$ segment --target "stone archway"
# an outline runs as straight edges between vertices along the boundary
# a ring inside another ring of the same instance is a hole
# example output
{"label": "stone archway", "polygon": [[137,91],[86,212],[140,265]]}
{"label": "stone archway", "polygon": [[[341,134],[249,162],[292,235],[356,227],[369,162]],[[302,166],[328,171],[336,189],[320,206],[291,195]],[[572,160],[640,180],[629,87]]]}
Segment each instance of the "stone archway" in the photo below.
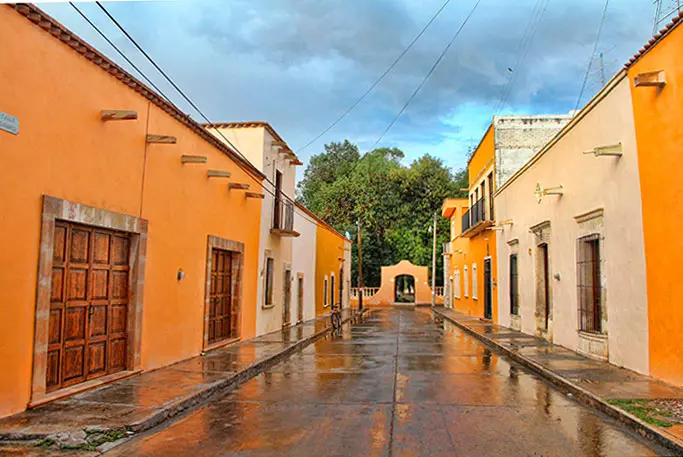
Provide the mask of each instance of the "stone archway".
{"label": "stone archway", "polygon": [[415,293],[415,277],[408,274],[404,274],[394,277],[394,303],[415,303],[416,294]]}

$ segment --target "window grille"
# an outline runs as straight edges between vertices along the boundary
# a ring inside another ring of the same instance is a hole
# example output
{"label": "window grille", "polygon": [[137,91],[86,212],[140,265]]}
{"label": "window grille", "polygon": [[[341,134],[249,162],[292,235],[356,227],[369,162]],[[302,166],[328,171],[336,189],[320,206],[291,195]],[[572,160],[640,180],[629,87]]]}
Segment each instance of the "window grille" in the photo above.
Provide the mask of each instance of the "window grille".
{"label": "window grille", "polygon": [[513,254],[509,257],[510,293],[510,313],[514,315],[519,315],[519,303],[518,280],[518,254]]}
{"label": "window grille", "polygon": [[274,264],[274,258],[266,258],[266,282],[265,305],[269,306],[273,305],[273,286]]}
{"label": "window grille", "polygon": [[581,331],[596,333],[602,333],[602,299],[600,245],[599,235],[595,234],[581,238],[577,240],[577,274],[578,296],[578,317],[579,321],[578,326]]}

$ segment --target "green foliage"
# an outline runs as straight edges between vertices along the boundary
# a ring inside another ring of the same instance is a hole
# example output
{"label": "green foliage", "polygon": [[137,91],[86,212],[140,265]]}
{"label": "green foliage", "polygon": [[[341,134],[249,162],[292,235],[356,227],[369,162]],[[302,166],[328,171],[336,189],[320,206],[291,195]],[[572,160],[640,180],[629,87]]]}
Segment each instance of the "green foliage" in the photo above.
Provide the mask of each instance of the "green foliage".
{"label": "green foliage", "polygon": [[607,402],[627,412],[652,425],[659,427],[670,427],[680,422],[671,417],[669,412],[659,407],[651,401],[644,399],[608,399]]}
{"label": "green foliage", "polygon": [[[357,221],[361,224],[363,243],[363,275],[366,286],[380,286],[380,266],[391,265],[405,259],[419,265],[431,266],[432,252],[432,235],[429,231],[435,212],[438,216],[437,265],[437,285],[442,283],[442,266],[441,247],[450,237],[448,221],[440,217],[440,209],[444,199],[461,196],[460,188],[467,187],[467,170],[462,170],[455,174],[438,159],[427,154],[405,167],[401,162],[405,154],[397,148],[378,148],[360,157],[357,146],[347,141],[325,145],[325,152],[312,157],[298,188],[298,198],[312,211],[324,219],[341,233],[348,232],[357,238]],[[352,257],[352,282],[357,285],[357,247],[354,242]]]}

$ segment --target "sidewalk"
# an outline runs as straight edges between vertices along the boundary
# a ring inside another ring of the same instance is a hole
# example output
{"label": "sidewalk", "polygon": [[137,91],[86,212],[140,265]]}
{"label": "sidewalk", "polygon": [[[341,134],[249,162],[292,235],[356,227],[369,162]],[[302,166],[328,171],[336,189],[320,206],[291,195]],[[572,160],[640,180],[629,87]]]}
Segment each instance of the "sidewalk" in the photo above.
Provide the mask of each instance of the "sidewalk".
{"label": "sidewalk", "polygon": [[[11,441],[32,441],[37,444],[49,445],[53,443],[70,448],[94,450],[103,445],[107,447],[110,443],[154,427],[184,411],[200,406],[216,396],[223,394],[276,364],[296,350],[300,350],[331,331],[329,316],[323,316],[292,327],[233,344],[181,362],[119,381],[32,409],[0,420],[0,443]],[[342,313],[344,323],[356,316],[358,311],[346,309]]]}
{"label": "sidewalk", "polygon": [[[683,389],[662,382],[626,369],[620,368],[606,362],[597,361],[583,356],[575,352],[537,337],[523,333],[464,314],[449,308],[437,307],[433,311],[492,348],[504,354],[539,375],[545,378],[578,400],[595,408],[627,425],[640,434],[683,454]],[[663,420],[652,408],[665,404],[669,408],[678,408],[678,420]]]}

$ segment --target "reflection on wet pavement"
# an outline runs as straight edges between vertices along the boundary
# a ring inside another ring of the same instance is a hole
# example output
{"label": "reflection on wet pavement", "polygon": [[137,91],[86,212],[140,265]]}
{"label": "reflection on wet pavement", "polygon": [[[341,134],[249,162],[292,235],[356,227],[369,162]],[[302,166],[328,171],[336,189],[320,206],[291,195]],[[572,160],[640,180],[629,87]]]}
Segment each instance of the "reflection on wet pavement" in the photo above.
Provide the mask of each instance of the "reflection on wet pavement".
{"label": "reflection on wet pavement", "polygon": [[[256,377],[228,395],[160,430],[138,437],[106,454],[113,456],[264,456],[268,455],[319,456],[457,455],[462,456],[626,456],[667,455],[665,451],[620,428],[615,422],[572,400],[516,365],[492,353],[477,341],[446,322],[436,322],[428,310],[386,310],[374,311],[360,323],[344,329],[343,334],[315,342],[283,363]],[[221,363],[218,367],[206,366],[207,371],[232,368]]]}

